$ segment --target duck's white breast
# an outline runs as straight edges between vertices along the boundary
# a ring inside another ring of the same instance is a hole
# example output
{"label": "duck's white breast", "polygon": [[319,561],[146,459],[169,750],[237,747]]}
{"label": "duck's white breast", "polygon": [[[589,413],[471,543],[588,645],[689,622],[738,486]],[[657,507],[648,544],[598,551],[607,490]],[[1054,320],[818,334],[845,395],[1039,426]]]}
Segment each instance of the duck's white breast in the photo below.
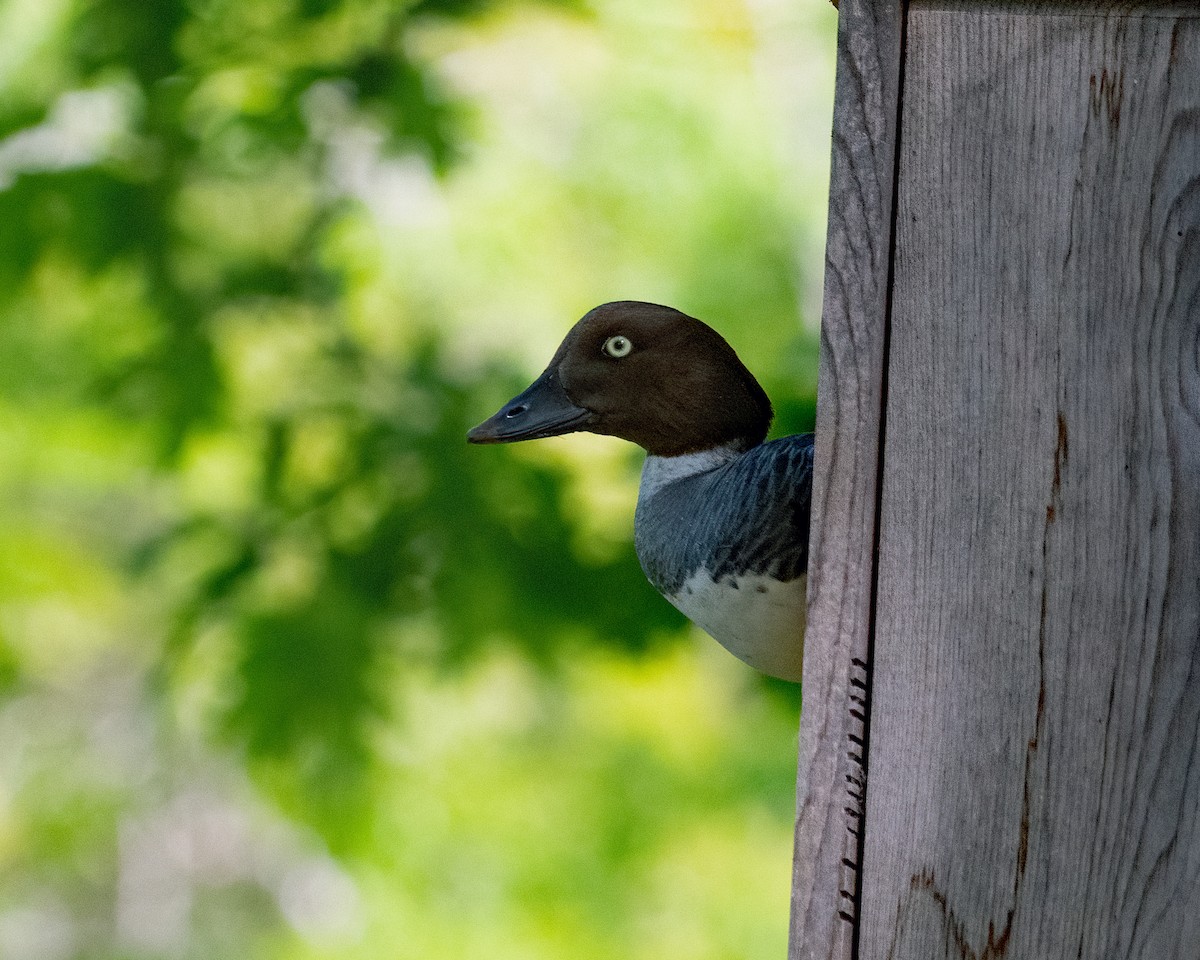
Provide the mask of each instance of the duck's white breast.
{"label": "duck's white breast", "polygon": [[759,671],[784,679],[798,682],[801,678],[803,655],[803,641],[806,619],[806,575],[784,583],[766,576],[749,574],[715,581],[703,567],[686,580],[678,592],[666,597],[672,604],[734,655]]}

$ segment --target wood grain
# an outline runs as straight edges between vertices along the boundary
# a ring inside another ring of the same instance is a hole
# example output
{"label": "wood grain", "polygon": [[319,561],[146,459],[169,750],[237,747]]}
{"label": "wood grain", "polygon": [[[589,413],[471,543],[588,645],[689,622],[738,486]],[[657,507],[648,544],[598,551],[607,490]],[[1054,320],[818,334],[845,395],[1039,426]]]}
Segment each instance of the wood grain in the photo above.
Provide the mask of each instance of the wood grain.
{"label": "wood grain", "polygon": [[894,146],[901,26],[901,0],[843,0],[840,6],[836,95],[818,399],[808,622],[806,637],[789,956],[794,960],[849,960],[852,951],[863,778],[861,763],[865,713],[865,664],[868,650],[879,449],[879,432],[894,172]]}
{"label": "wood grain", "polygon": [[860,945],[861,960],[1042,958],[1192,960],[1200,956],[1200,9],[1168,15],[1146,4],[1073,11],[1060,4],[924,4],[913,0],[907,27],[882,497]]}

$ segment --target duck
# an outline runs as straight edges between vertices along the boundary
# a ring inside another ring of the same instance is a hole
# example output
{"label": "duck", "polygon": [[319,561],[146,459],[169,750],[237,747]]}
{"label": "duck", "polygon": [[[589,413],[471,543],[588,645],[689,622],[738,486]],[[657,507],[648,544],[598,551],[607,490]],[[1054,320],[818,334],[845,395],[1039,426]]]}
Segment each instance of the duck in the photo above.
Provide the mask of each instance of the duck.
{"label": "duck", "polygon": [[762,673],[795,683],[801,680],[806,609],[814,438],[811,433],[766,440],[774,412],[769,397],[726,340],[713,327],[669,306],[639,301],[613,301],[591,309],[568,332],[542,374],[531,385],[466,435],[473,444],[513,443],[583,431],[625,439],[645,449],[634,519],[634,547],[645,575],[663,597],[733,655]]}

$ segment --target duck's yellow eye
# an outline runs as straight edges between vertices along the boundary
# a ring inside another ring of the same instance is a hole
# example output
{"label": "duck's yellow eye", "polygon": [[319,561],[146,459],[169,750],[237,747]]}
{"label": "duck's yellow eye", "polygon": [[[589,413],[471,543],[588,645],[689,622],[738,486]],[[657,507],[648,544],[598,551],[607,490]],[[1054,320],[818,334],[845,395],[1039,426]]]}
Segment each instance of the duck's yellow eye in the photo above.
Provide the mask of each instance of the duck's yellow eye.
{"label": "duck's yellow eye", "polygon": [[605,353],[614,358],[622,358],[629,354],[632,349],[632,343],[627,337],[620,335],[616,335],[607,339],[603,347]]}

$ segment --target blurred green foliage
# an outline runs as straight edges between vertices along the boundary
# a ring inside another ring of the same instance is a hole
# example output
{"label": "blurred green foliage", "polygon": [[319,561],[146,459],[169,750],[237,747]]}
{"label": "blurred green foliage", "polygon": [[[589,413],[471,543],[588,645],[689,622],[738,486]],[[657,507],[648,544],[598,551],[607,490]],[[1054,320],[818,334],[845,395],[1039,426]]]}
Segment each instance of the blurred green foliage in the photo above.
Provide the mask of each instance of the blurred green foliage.
{"label": "blurred green foliage", "polygon": [[827,130],[830,17],[766,3],[496,2],[485,0],[3,0],[0,12],[0,536],[0,955],[40,960],[134,957],[747,957],[778,953],[784,929],[796,694],[758,683],[693,635],[643,580],[629,541],[638,456],[610,441],[578,437],[520,449],[468,449],[464,431],[527,383],[570,323],[593,303],[626,296],[670,302],[721,327],[762,377],[779,409],[779,433],[811,426],[815,380],[815,304],[827,141],[796,129]]}

